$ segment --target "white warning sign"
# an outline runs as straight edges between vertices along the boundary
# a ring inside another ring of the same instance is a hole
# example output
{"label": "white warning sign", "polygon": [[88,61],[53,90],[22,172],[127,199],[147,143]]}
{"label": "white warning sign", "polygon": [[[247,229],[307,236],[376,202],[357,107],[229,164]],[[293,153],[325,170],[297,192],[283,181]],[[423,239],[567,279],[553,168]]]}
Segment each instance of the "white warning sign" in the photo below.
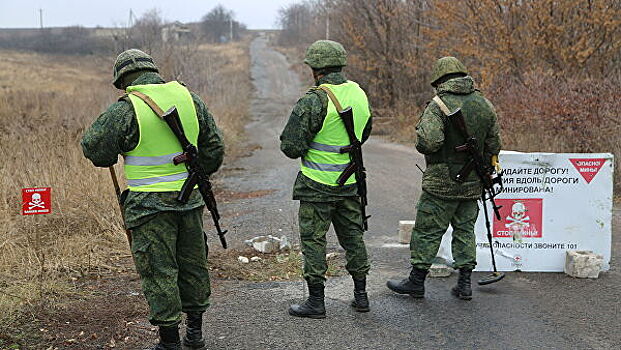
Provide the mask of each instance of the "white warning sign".
{"label": "white warning sign", "polygon": [[[499,158],[504,170],[504,191],[495,200],[500,207],[501,221],[495,218],[488,204],[488,210],[492,224],[493,243],[498,271],[515,271],[563,272],[566,250],[590,250],[604,256],[603,270],[608,270],[611,254],[611,228],[613,201],[613,177],[614,167],[612,154],[574,154],[526,153],[503,151]],[[491,271],[491,257],[483,213],[481,213],[475,227],[477,247],[477,271]],[[450,252],[450,231],[443,239],[441,252]],[[452,260],[451,255],[443,257]]]}

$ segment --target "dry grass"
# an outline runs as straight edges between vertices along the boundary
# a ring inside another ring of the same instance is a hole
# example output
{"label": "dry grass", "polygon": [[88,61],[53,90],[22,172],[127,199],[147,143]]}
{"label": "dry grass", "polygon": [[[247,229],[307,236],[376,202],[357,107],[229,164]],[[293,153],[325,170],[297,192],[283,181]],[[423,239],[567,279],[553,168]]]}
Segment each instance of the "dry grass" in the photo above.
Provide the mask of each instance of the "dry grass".
{"label": "dry grass", "polygon": [[[263,254],[258,252],[251,248],[239,251],[233,250],[225,251],[221,250],[210,254],[210,271],[212,277],[235,280],[262,281],[289,281],[302,279],[302,272],[303,260],[300,251],[297,249],[287,252],[274,254]],[[347,273],[345,269],[345,259],[343,254],[335,254],[328,257],[328,270],[325,276],[330,277],[340,276]],[[262,260],[243,264],[238,261],[238,256],[243,256],[249,258],[258,257]]]}
{"label": "dry grass", "polygon": [[[3,52],[0,67],[2,86],[0,97],[0,155],[3,160],[0,170],[0,190],[4,195],[0,204],[0,318],[6,326],[23,306],[32,306],[42,301],[53,303],[58,297],[71,291],[71,286],[64,282],[98,271],[108,255],[119,254],[124,247],[114,200],[106,173],[95,169],[82,157],[79,140],[84,128],[106,105],[114,100],[113,90],[109,88],[109,73],[101,58],[49,57],[33,54]],[[39,217],[20,216],[21,187],[48,186],[53,188],[53,214]],[[40,73],[32,67],[43,67]]]}
{"label": "dry grass", "polygon": [[[107,170],[94,168],[83,156],[79,142],[85,129],[119,94],[110,84],[113,57],[46,56],[37,54],[0,51],[0,158],[0,190],[3,195],[0,201],[0,334],[14,323],[17,318],[39,306],[49,310],[69,295],[90,293],[78,287],[77,281],[86,276],[97,277],[110,272],[124,271],[118,264],[118,257],[129,255],[111,182]],[[249,65],[246,42],[221,46],[201,46],[190,56],[172,61],[159,57],[165,78],[171,78],[171,72],[185,73],[180,77],[189,87],[203,97],[224,133],[228,146],[241,139],[250,96]],[[53,214],[37,216],[20,216],[21,187],[52,186]]]}

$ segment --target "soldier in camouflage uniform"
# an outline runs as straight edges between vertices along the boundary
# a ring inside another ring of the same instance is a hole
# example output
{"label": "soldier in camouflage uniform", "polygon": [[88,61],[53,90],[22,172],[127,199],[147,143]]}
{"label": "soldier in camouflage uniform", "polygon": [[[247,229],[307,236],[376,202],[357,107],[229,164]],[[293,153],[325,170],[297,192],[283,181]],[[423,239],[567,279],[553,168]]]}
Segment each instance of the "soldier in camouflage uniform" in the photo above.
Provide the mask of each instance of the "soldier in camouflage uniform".
{"label": "soldier in camouflage uniform", "polygon": [[[178,328],[183,312],[187,314],[187,332],[183,343],[192,348],[201,348],[205,345],[202,333],[202,315],[209,306],[210,282],[207,266],[206,244],[203,234],[202,216],[204,203],[199,192],[195,189],[186,205],[176,201],[178,191],[187,173],[183,164],[174,167],[172,156],[181,152],[181,148],[166,124],[141,101],[132,96],[125,95],[101,114],[83,136],[82,145],[84,155],[99,167],[110,167],[116,163],[119,154],[124,156],[125,172],[130,190],[122,194],[126,227],[131,230],[132,240],[131,250],[137,270],[141,277],[143,290],[150,308],[149,322],[159,327],[160,343],[151,349],[181,349]],[[197,144],[201,166],[210,174],[216,172],[223,160],[224,148],[221,135],[203,101],[177,82],[166,83],[158,73],[158,69],[150,56],[134,48],[119,54],[114,66],[114,86],[125,91],[141,91],[153,99],[165,111],[172,105],[178,105],[183,126],[192,143]],[[167,172],[172,175],[156,177]]]}
{"label": "soldier in camouflage uniform", "polygon": [[[409,277],[401,281],[392,280],[387,282],[388,288],[400,294],[409,294],[416,298],[423,298],[425,277],[438,251],[442,237],[450,224],[453,228],[452,239],[452,252],[459,275],[457,286],[452,289],[452,294],[461,299],[470,300],[472,294],[470,281],[471,273],[476,265],[476,247],[474,227],[479,211],[477,200],[482,196],[482,185],[473,170],[464,183],[459,183],[454,180],[455,176],[468,160],[468,155],[456,152],[453,148],[466,142],[459,132],[451,123],[435,99],[427,105],[416,128],[417,136],[416,149],[425,156],[426,166],[422,182],[422,193],[417,206],[416,220],[410,243],[412,269]],[[501,147],[497,117],[493,106],[474,86],[474,82],[464,65],[454,57],[443,57],[436,62],[432,75],[432,84],[440,101],[451,111],[461,108],[470,135],[476,138],[484,159],[489,159],[492,165],[498,167],[498,157]]]}
{"label": "soldier in camouflage uniform", "polygon": [[334,104],[322,88],[329,88],[343,107],[352,106],[357,137],[363,142],[367,140],[371,131],[371,114],[365,93],[356,83],[347,80],[341,72],[346,63],[346,52],[340,43],[321,39],[308,48],[304,62],[311,67],[316,86],[312,88],[297,102],[281,135],[281,150],[289,159],[301,158],[302,164],[293,188],[293,200],[300,200],[299,223],[302,251],[304,255],[304,277],[308,285],[309,297],[304,303],[292,305],[289,310],[290,315],[301,317],[325,318],[324,291],[325,274],[327,270],[326,255],[326,232],[333,223],[340,245],[346,250],[347,268],[354,281],[354,299],[351,304],[357,312],[369,312],[369,304],[366,291],[366,276],[370,268],[363,237],[362,218],[356,190],[356,183],[353,176],[342,186],[336,185],[336,179],[350,160],[347,153],[339,154],[340,148],[349,144],[344,125],[339,117]]}

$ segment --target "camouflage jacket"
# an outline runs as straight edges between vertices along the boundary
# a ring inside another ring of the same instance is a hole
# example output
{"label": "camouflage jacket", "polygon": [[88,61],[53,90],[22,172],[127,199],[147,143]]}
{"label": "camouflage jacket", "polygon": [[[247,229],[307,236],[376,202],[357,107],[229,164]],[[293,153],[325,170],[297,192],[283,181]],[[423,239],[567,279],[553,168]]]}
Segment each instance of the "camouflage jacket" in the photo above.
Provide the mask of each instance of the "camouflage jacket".
{"label": "camouflage jacket", "polygon": [[[281,145],[281,151],[289,158],[295,159],[303,157],[310,148],[310,144],[318,132],[322,129],[324,120],[327,114],[328,96],[324,91],[311,88],[303,97],[298,100],[280,137]],[[330,186],[318,183],[303,175],[300,170],[297,176],[293,190],[293,199],[298,200],[320,202],[330,202],[357,195],[355,184],[338,187]],[[342,73],[331,73],[324,76],[318,81],[318,85],[325,84],[339,85],[347,81]],[[361,141],[365,142],[371,133],[372,125],[371,117],[364,130]]]}
{"label": "camouflage jacket", "polygon": [[[139,127],[132,104],[127,98],[122,98],[117,102],[111,105],[106,112],[102,113],[88,130],[84,134],[81,143],[84,155],[98,167],[108,167],[117,163],[119,154],[131,151],[138,145],[139,137]],[[136,227],[148,221],[152,215],[164,211],[186,211],[205,205],[199,192],[194,190],[187,204],[181,204],[176,200],[177,192],[129,192],[124,202],[126,224],[128,228]],[[196,94],[191,93],[197,113],[199,124],[198,148],[199,154],[199,160],[205,171],[211,174],[218,170],[223,161],[224,147],[221,135],[215,124],[214,120],[204,103]],[[139,76],[131,85],[157,84],[166,82],[157,73],[148,72]]]}
{"label": "camouflage jacket", "polygon": [[[463,184],[453,181],[454,177],[468,159],[465,153],[458,153],[454,151],[453,145],[463,144],[465,139],[451,124],[435,102],[431,101],[424,111],[416,127],[417,139],[416,147],[418,151],[425,155],[427,167],[423,176],[422,189],[430,194],[443,199],[454,200],[473,200],[479,198],[482,192],[481,184],[473,171]],[[449,80],[439,85],[436,90],[437,94],[452,112],[460,107],[466,121],[469,134],[477,139],[485,161],[491,161],[491,156],[500,153],[501,145],[497,116],[492,104],[486,99],[474,87],[474,82],[471,77],[467,76]]]}

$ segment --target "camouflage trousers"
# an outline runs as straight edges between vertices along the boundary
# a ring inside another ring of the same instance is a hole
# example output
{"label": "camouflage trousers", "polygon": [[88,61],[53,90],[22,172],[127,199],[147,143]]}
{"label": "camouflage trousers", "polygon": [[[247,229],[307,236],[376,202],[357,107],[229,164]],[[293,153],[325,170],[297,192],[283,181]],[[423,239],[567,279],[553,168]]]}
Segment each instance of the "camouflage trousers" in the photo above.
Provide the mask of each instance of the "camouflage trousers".
{"label": "camouflage trousers", "polygon": [[333,224],[339,242],[346,252],[346,270],[355,278],[362,278],[366,276],[370,268],[366,248],[363,240],[362,217],[357,197],[347,198],[333,202],[314,202],[300,201],[299,216],[299,225],[301,241],[301,247],[304,257],[304,277],[308,284],[323,284],[326,280],[325,275],[328,268],[326,258],[326,234],[331,224]]}
{"label": "camouflage trousers", "polygon": [[454,267],[458,269],[463,268],[473,269],[476,265],[476,241],[474,231],[474,227],[479,211],[477,200],[466,201],[444,200],[423,192],[418,202],[415,225],[413,229],[410,245],[411,255],[411,264],[418,269],[429,269],[438,252],[442,238],[450,224],[453,228],[452,237],[452,254],[455,262]]}
{"label": "camouflage trousers", "polygon": [[181,312],[201,312],[206,310],[209,305],[209,297],[211,293],[210,282],[207,265],[207,256],[203,234],[202,214],[203,207],[191,210],[177,212],[173,211],[156,213],[152,219],[132,230],[132,253],[137,270],[140,275],[144,294],[150,309],[149,321],[155,326],[169,326],[181,323]]}

